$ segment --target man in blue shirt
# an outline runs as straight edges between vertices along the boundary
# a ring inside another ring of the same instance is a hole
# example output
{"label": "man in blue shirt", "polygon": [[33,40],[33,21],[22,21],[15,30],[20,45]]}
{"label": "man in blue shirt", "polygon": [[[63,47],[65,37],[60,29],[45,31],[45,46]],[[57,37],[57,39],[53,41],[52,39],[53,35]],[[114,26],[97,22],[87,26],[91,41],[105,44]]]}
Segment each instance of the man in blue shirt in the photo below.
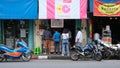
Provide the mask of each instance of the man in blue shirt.
{"label": "man in blue shirt", "polygon": [[59,55],[60,53],[60,39],[61,35],[60,37],[60,32],[58,32],[57,29],[53,35],[54,43],[54,54],[58,53]]}

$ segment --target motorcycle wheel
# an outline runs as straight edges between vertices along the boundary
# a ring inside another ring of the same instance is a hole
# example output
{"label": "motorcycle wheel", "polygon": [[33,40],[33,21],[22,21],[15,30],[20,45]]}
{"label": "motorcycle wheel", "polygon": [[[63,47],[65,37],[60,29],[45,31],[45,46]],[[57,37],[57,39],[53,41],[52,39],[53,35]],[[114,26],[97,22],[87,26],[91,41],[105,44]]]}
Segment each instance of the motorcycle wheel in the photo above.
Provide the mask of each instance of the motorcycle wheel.
{"label": "motorcycle wheel", "polygon": [[104,53],[104,59],[110,59],[111,57],[111,53],[108,51]]}
{"label": "motorcycle wheel", "polygon": [[120,50],[118,53],[118,59],[120,59]]}
{"label": "motorcycle wheel", "polygon": [[0,57],[0,61],[1,63],[4,59],[5,58]]}
{"label": "motorcycle wheel", "polygon": [[79,56],[77,52],[78,51],[72,50],[70,56],[73,61],[77,61],[79,58]]}
{"label": "motorcycle wheel", "polygon": [[2,55],[4,54],[0,54],[0,62],[3,62],[5,60],[7,59]]}
{"label": "motorcycle wheel", "polygon": [[95,55],[95,60],[100,61],[102,60],[102,55]]}
{"label": "motorcycle wheel", "polygon": [[30,53],[26,53],[28,54],[23,54],[21,58],[22,58],[23,61],[27,62],[31,60],[32,56],[32,54]]}

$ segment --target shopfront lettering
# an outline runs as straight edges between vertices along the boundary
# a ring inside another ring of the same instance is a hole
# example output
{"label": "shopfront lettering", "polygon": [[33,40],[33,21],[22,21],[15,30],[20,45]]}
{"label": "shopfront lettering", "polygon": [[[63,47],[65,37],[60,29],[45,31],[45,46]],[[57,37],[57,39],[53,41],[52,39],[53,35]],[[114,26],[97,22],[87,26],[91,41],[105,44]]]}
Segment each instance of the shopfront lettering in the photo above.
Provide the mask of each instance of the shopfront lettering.
{"label": "shopfront lettering", "polygon": [[115,4],[102,4],[98,6],[99,13],[100,11],[101,13],[110,15],[111,14],[115,14],[119,12],[120,12],[120,5],[118,4],[119,5]]}

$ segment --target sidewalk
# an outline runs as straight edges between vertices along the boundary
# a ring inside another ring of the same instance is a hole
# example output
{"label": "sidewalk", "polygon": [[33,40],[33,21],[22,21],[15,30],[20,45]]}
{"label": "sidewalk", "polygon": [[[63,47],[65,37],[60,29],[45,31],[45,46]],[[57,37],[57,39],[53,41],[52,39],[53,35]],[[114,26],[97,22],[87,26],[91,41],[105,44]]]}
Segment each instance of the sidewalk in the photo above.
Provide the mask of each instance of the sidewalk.
{"label": "sidewalk", "polygon": [[54,59],[58,60],[56,59],[60,60],[58,59],[62,60],[63,58],[63,60],[68,59],[70,59],[70,56],[64,56],[51,54],[50,55],[46,55],[40,54],[42,55],[32,55],[32,59]]}

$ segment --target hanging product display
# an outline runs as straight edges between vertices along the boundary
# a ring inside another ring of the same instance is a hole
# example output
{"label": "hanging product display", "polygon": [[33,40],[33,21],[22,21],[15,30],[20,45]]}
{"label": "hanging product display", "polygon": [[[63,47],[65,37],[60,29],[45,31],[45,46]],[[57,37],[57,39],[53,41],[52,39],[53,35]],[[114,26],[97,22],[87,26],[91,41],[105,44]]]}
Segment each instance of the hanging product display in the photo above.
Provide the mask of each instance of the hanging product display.
{"label": "hanging product display", "polygon": [[108,24],[104,30],[103,28],[102,35],[102,41],[103,41],[110,44],[112,43],[112,40],[110,27]]}

